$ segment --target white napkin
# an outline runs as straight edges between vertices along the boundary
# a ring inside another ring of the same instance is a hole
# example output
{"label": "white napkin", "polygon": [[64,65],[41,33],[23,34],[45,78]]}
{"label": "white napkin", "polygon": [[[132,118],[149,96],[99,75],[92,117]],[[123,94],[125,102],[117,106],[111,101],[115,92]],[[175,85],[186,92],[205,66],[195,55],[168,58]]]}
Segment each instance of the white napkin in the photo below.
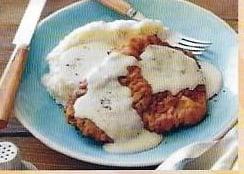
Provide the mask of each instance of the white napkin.
{"label": "white napkin", "polygon": [[234,163],[237,158],[238,152],[238,136],[237,129],[238,128],[234,127],[221,139],[217,141],[200,142],[191,144],[187,146],[180,149],[174,153],[161,164],[156,170],[228,170],[232,169]]}

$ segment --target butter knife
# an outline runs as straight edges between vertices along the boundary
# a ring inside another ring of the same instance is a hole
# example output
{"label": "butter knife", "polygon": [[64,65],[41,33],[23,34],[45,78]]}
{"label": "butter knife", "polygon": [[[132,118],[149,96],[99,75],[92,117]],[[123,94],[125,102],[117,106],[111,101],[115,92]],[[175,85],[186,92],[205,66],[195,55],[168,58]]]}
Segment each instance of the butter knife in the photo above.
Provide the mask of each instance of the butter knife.
{"label": "butter knife", "polygon": [[0,129],[4,128],[7,126],[14,104],[15,98],[21,79],[23,71],[25,67],[25,61],[26,63],[30,43],[41,14],[47,0],[30,0],[17,32],[13,41],[15,47],[14,51],[11,56],[4,72],[1,78],[0,83]]}

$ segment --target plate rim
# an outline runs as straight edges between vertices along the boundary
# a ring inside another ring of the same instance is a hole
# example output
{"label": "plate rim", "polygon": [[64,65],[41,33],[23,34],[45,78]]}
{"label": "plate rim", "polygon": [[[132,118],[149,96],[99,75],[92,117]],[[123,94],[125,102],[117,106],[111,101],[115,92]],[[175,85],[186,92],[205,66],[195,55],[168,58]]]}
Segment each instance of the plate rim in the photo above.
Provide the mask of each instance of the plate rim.
{"label": "plate rim", "polygon": [[[165,160],[163,157],[159,160],[153,160],[142,162],[131,161],[127,162],[123,162],[105,161],[102,159],[95,157],[91,156],[83,155],[78,156],[74,155],[73,151],[63,147],[60,145],[51,141],[40,133],[23,119],[22,120],[21,113],[16,106],[14,109],[16,118],[20,121],[20,122],[33,136],[39,140],[48,147],[60,153],[72,158],[86,162],[94,164],[110,166],[121,167],[143,167],[157,165],[161,163]],[[216,15],[212,12],[206,9],[188,1],[182,0],[175,0],[177,3],[177,1],[181,3],[186,4],[206,13],[212,17],[213,17],[227,28],[235,37],[236,43],[238,44],[237,34],[234,29],[229,26],[225,21]],[[82,1],[74,2],[55,11],[46,17],[39,21],[37,28],[43,25],[43,24],[57,15],[78,5],[85,3],[91,2],[94,0],[84,0]],[[208,140],[206,141],[213,141],[222,137],[229,130],[235,125],[238,120],[238,109],[236,113],[230,122],[224,126],[223,130],[221,131],[215,136]]]}

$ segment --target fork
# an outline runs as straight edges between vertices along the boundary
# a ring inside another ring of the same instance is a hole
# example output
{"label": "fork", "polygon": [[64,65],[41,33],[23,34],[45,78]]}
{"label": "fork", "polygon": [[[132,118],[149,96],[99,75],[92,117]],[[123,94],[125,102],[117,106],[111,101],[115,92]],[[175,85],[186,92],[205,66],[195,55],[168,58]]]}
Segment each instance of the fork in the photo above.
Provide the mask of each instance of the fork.
{"label": "fork", "polygon": [[[167,39],[166,38],[167,43],[173,47],[174,47],[189,51],[193,54],[196,55],[200,55],[209,48],[212,44],[210,41],[206,41],[200,40],[186,36],[181,33],[173,31],[167,28],[166,29],[166,33]],[[98,0],[98,2],[99,2],[105,6],[121,14],[131,18],[135,20],[140,21],[144,19],[147,19],[143,14],[135,9],[132,5],[127,2],[123,0]]]}

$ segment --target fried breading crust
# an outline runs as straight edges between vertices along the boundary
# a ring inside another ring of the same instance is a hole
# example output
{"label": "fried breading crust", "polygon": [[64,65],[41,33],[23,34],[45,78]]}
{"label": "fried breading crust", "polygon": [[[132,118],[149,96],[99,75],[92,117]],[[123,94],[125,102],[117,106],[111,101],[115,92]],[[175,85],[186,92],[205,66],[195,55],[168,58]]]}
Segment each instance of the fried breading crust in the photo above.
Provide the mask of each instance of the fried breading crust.
{"label": "fried breading crust", "polygon": [[156,35],[138,35],[140,36],[135,36],[131,38],[129,38],[129,40],[123,43],[120,48],[118,48],[119,51],[124,54],[130,56],[134,56],[136,59],[141,60],[140,57],[140,55],[144,52],[146,47],[149,45],[156,45],[165,46],[178,50],[182,51],[184,54],[192,58],[194,58],[194,55],[189,51],[174,47],[170,46],[167,41],[163,41]]}
{"label": "fried breading crust", "polygon": [[118,48],[118,52],[119,51],[123,54],[130,56],[132,56],[139,60],[140,60],[140,55],[144,52],[146,47],[149,45],[157,45],[168,46],[170,45],[166,42],[164,42],[156,35],[140,35],[135,37],[129,38],[129,40],[124,43],[122,43],[120,48]]}
{"label": "fried breading crust", "polygon": [[[163,133],[179,127],[184,126],[193,125],[201,121],[204,117],[206,112],[207,106],[206,92],[205,85],[199,85],[193,90],[186,89],[181,91],[176,95],[172,95],[169,91],[164,91],[154,94],[152,92],[151,86],[141,75],[141,71],[139,67],[128,67],[128,73],[126,77],[120,77],[119,80],[121,84],[130,88],[132,94],[133,102],[133,107],[138,113],[142,118],[145,128],[151,131],[158,133]],[[161,41],[156,35],[151,36],[141,36],[132,38],[125,44],[120,48],[121,52],[127,55],[133,56],[140,60],[140,56],[146,47],[151,44],[172,47],[166,42]],[[191,52],[182,50],[187,56],[194,58]],[[179,50],[178,48],[173,48]]]}
{"label": "fried breading crust", "polygon": [[144,78],[137,78],[140,77],[140,68],[136,67],[128,67],[129,74],[125,77],[120,77],[119,80],[120,84],[130,88],[133,101],[132,106],[142,118],[145,128],[151,131],[158,133],[163,133],[179,127],[184,126],[193,125],[199,122],[203,119],[206,112],[207,99],[206,98],[206,90],[204,85],[199,85],[193,90],[185,89],[181,91],[177,95],[173,95],[168,91],[160,92],[153,95],[151,87]]}
{"label": "fried breading crust", "polygon": [[[131,90],[131,94],[133,101],[132,106],[141,117],[145,128],[156,133],[163,133],[182,126],[193,125],[199,122],[203,119],[206,112],[206,106],[207,102],[206,95],[206,90],[204,85],[199,85],[193,90],[186,89],[181,91],[175,96],[168,91],[164,91],[154,94],[153,94],[151,86],[142,76],[140,67],[134,66],[127,67],[128,72],[126,76],[117,77],[121,85],[126,86]],[[74,109],[73,107],[75,100],[85,94],[87,90],[87,82],[81,82],[80,87],[70,98],[65,109],[67,121],[77,127],[83,134],[103,143],[110,143],[114,141],[103,131],[99,128],[89,119],[74,118]],[[138,36],[131,38],[119,48],[117,50],[126,55],[133,56],[140,62],[140,56],[148,45],[156,45],[169,46],[167,42],[162,42],[155,34],[150,36]],[[193,57],[192,53],[182,50],[188,57]]]}
{"label": "fried breading crust", "polygon": [[[76,100],[87,92],[87,82],[81,82],[79,89],[74,92],[70,97],[65,107],[65,114],[68,122],[76,127],[86,136],[93,138],[98,141],[104,143],[112,143],[113,139],[108,136],[105,132],[95,125],[95,123],[88,119],[74,118],[74,108],[73,106]],[[152,91],[150,86],[143,78],[140,72],[141,72],[139,67],[134,66],[134,67],[127,67],[128,73],[128,79],[124,77],[118,77],[119,82],[124,85],[129,78],[130,83],[128,84],[133,91],[133,102],[132,107],[141,115],[146,109],[151,101]],[[163,45],[163,43],[158,37],[154,36],[139,36],[141,37],[131,38],[128,43],[129,44],[124,44],[116,51],[120,51],[124,54],[133,56],[138,59],[140,55],[148,45],[152,44],[156,45],[157,44]],[[138,39],[140,40],[139,45],[137,45]]]}
{"label": "fried breading crust", "polygon": [[152,89],[151,87],[146,80],[142,77],[140,68],[136,66],[130,66],[128,67],[127,68],[128,72],[126,76],[122,76],[118,78],[118,80],[122,86],[126,86],[130,88],[132,97],[132,107],[136,110],[139,115],[143,114],[144,111],[147,110],[148,107],[152,100]]}
{"label": "fried breading crust", "polygon": [[206,97],[206,90],[204,85],[199,85],[193,90],[186,89],[181,91],[176,95],[174,95],[167,91],[158,93],[152,95],[152,101],[147,110],[142,114],[142,118],[145,128],[151,131],[158,133],[163,133],[177,128],[181,126],[187,126],[194,125],[201,121],[204,117],[206,112],[207,107],[206,106],[207,102]]}
{"label": "fried breading crust", "polygon": [[80,83],[80,87],[70,96],[68,101],[65,107],[65,113],[68,123],[69,123],[78,128],[83,134],[83,135],[94,138],[95,140],[100,142],[103,143],[113,143],[113,139],[108,136],[103,130],[98,127],[97,127],[95,123],[88,119],[75,118],[74,115],[75,113],[74,108],[74,104],[77,99],[82,96],[86,94],[87,90],[87,83],[84,81]]}

